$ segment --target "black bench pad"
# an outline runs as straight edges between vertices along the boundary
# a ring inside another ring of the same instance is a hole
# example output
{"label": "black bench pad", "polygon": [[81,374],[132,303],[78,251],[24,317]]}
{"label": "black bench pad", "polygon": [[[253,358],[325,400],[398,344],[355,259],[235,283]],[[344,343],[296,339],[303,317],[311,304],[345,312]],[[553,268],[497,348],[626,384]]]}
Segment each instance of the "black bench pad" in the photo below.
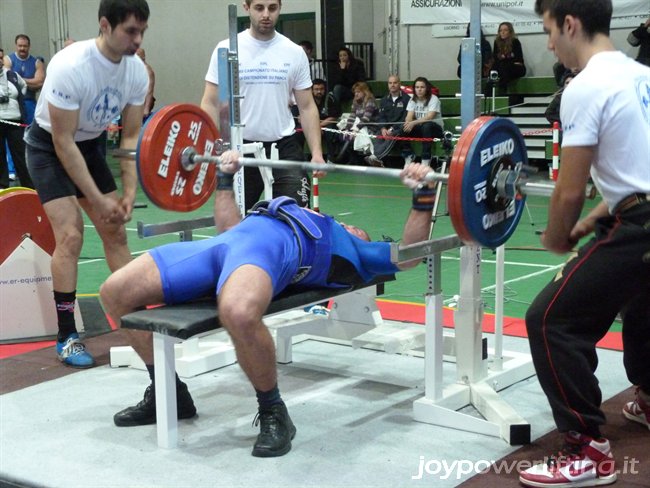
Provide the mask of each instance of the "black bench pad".
{"label": "black bench pad", "polygon": [[[184,340],[198,334],[215,330],[221,327],[214,297],[178,305],[163,306],[131,313],[122,317],[122,328],[149,331],[154,332]],[[289,310],[312,303],[316,303],[359,289],[375,285],[380,285],[387,281],[393,281],[395,276],[384,276],[362,285],[336,289],[324,288],[297,291],[289,289],[285,290],[271,302],[267,310],[266,315]],[[378,289],[378,294],[382,293]]]}

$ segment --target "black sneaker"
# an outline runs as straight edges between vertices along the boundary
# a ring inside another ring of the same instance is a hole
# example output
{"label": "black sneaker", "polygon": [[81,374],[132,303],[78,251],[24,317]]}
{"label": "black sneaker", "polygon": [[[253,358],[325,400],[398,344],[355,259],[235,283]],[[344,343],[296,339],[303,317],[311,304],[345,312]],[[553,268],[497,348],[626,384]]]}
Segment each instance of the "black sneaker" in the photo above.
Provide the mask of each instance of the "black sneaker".
{"label": "black sneaker", "polygon": [[[156,424],[155,389],[153,383],[146,388],[143,400],[139,402],[136,406],[129,407],[119,412],[114,415],[114,425],[123,427]],[[177,381],[177,409],[178,419],[186,419],[194,417],[197,413],[191,396],[185,383]]]}
{"label": "black sneaker", "polygon": [[291,450],[291,440],[295,437],[296,429],[290,418],[285,403],[272,405],[268,410],[259,411],[253,422],[254,426],[260,425],[260,431],[251,454],[256,457],[272,457],[281,456],[287,453]]}

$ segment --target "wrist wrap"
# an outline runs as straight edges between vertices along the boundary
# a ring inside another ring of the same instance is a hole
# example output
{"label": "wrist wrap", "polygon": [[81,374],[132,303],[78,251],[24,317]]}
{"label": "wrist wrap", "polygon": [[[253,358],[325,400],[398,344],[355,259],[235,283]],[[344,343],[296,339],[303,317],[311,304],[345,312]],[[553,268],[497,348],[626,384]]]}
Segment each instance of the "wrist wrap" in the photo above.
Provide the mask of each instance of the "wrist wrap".
{"label": "wrist wrap", "polygon": [[436,194],[435,188],[429,188],[428,186],[424,186],[413,191],[412,207],[414,210],[423,211],[431,211],[434,206]]}
{"label": "wrist wrap", "polygon": [[217,170],[217,179],[216,190],[225,190],[223,191],[233,190],[234,175],[229,173],[225,173]]}

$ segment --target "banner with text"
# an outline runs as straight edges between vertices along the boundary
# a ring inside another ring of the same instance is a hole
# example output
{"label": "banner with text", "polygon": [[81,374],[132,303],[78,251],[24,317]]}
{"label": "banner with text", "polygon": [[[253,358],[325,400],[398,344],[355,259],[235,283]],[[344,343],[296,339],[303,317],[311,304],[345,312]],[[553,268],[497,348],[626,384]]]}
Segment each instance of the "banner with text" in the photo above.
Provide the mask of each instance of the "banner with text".
{"label": "banner with text", "polygon": [[[470,0],[401,0],[400,7],[400,18],[402,24],[429,24],[433,26],[432,32],[434,37],[461,37],[465,35],[466,27],[470,17]],[[499,23],[506,21],[512,22],[517,33],[542,33],[542,24],[540,18],[535,14],[534,9],[535,0],[482,0],[481,5],[481,24],[486,35],[496,35]],[[612,24],[612,29],[636,27],[650,16],[650,3],[646,0],[617,0],[614,4]]]}

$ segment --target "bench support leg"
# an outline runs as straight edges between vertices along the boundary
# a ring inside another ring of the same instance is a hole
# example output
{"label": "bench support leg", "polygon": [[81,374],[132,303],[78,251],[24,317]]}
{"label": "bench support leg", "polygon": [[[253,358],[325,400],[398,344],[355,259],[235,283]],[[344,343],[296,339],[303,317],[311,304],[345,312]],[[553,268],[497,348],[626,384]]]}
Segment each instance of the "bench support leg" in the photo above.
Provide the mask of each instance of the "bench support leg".
{"label": "bench support leg", "polygon": [[171,449],[177,447],[178,436],[175,371],[174,339],[168,336],[157,333],[153,333],[156,406],[157,436],[159,447]]}

